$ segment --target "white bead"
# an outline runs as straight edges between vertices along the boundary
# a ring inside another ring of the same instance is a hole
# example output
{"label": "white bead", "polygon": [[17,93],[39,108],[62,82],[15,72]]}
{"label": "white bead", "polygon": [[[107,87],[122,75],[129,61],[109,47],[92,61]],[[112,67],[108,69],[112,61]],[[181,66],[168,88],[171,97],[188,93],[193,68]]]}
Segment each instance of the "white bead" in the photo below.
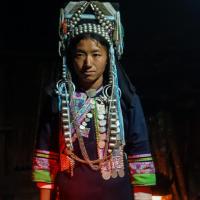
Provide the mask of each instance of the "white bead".
{"label": "white bead", "polygon": [[87,123],[83,121],[82,124],[83,126],[87,126]]}
{"label": "white bead", "polygon": [[86,127],[82,125],[81,124],[79,128],[82,130],[86,129],[84,128]]}

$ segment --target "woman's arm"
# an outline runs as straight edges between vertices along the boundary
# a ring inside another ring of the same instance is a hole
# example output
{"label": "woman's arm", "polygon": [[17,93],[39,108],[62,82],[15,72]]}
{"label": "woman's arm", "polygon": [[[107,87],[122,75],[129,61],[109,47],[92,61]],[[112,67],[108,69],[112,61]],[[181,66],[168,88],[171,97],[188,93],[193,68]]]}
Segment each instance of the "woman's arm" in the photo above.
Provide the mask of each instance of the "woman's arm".
{"label": "woman's arm", "polygon": [[129,166],[131,179],[131,182],[134,186],[134,192],[133,190],[135,200],[151,200],[152,198],[151,189],[151,185],[155,185],[156,182],[155,177],[155,169],[150,149],[148,132],[142,107],[140,101],[139,97],[135,94],[133,98],[132,107],[129,108],[129,113],[128,118],[129,128],[127,132],[127,136],[126,141],[128,157]]}
{"label": "woman's arm", "polygon": [[53,199],[49,196],[54,192],[54,181],[57,174],[60,168],[59,159],[59,113],[53,109],[54,107],[55,100],[52,96],[45,93],[44,101],[42,105],[41,113],[39,121],[38,134],[37,133],[35,148],[33,153],[32,174],[32,179],[36,184],[40,191],[40,200],[48,200]]}

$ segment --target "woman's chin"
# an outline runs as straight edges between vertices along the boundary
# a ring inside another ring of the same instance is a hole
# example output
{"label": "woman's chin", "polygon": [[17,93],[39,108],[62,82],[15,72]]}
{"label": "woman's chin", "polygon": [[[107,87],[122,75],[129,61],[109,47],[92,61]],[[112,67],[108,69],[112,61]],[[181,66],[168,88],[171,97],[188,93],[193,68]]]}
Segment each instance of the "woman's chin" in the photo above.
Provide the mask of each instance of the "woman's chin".
{"label": "woman's chin", "polygon": [[82,82],[85,82],[90,83],[91,81],[91,83],[95,82],[95,80],[93,76],[87,75],[88,76],[84,76],[82,80]]}

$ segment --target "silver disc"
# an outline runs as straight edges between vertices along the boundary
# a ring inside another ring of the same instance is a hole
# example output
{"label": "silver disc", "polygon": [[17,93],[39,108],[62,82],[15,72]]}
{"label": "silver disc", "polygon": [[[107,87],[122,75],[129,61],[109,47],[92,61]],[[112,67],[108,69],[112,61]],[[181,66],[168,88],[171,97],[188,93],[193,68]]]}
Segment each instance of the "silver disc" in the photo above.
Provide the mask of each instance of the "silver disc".
{"label": "silver disc", "polygon": [[103,171],[102,174],[103,179],[108,180],[109,180],[111,175],[110,172],[111,171]]}
{"label": "silver disc", "polygon": [[104,119],[104,115],[103,114],[99,114],[98,117],[98,119],[103,120]]}
{"label": "silver disc", "polygon": [[100,127],[99,130],[100,133],[102,133],[106,132],[106,128],[104,127]]}
{"label": "silver disc", "polygon": [[123,168],[122,168],[120,169],[119,169],[118,173],[120,177],[124,177],[125,173]]}
{"label": "silver disc", "polygon": [[112,178],[116,178],[118,175],[116,170],[114,168],[112,171]]}
{"label": "silver disc", "polygon": [[105,126],[107,122],[106,120],[100,120],[99,123],[100,126]]}

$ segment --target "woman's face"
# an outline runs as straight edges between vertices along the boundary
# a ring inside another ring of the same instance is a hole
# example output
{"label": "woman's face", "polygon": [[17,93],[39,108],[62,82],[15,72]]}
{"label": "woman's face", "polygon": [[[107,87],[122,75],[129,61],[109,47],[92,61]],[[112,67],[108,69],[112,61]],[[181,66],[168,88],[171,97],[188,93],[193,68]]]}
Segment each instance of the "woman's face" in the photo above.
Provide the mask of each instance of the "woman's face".
{"label": "woman's face", "polygon": [[98,89],[103,83],[103,74],[105,70],[107,63],[107,51],[106,47],[100,44],[100,42],[99,42],[94,39],[82,39],[76,46],[73,62],[73,66],[78,77],[78,83],[79,83],[81,87],[89,89],[93,88],[94,89]]}

